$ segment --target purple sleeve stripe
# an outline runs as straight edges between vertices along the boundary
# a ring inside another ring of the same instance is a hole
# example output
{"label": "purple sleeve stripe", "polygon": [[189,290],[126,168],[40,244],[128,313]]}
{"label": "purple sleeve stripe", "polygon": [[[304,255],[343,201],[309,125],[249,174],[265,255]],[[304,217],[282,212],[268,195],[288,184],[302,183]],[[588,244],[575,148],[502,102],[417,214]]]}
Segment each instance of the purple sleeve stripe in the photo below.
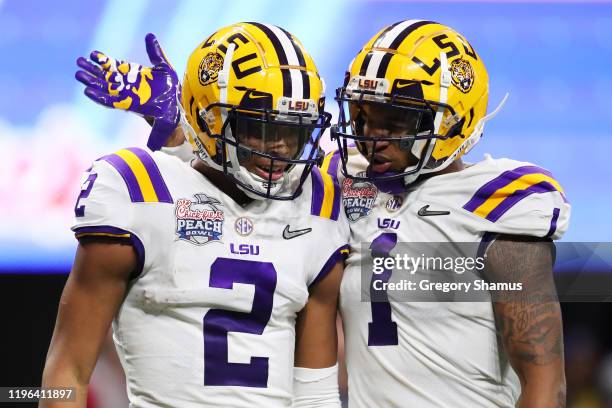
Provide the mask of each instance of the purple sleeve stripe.
{"label": "purple sleeve stripe", "polygon": [[347,244],[342,246],[333,252],[326,262],[321,270],[317,275],[313,281],[308,285],[309,290],[313,288],[316,284],[326,277],[331,271],[338,261],[346,259],[348,253],[349,245]]}
{"label": "purple sleeve stripe", "polygon": [[543,193],[557,191],[555,187],[550,183],[546,181],[541,182],[533,185],[526,189],[516,191],[507,197],[485,217],[490,221],[495,222],[507,211],[523,199],[534,193]]}
{"label": "purple sleeve stripe", "polygon": [[82,237],[91,236],[103,236],[113,238],[129,240],[137,255],[137,264],[134,270],[130,275],[130,279],[134,279],[141,275],[144,266],[145,254],[145,250],[141,240],[134,234],[126,230],[111,226],[86,226],[80,227],[74,229],[75,236],[79,239]]}
{"label": "purple sleeve stripe", "polygon": [[477,250],[477,257],[484,257],[489,247],[493,242],[496,238],[498,234],[497,233],[489,232],[485,232],[482,237]]}
{"label": "purple sleeve stripe", "polygon": [[313,167],[311,171],[312,193],[311,210],[311,214],[319,216],[321,212],[324,196],[324,184],[318,167]]}
{"label": "purple sleeve stripe", "polygon": [[86,226],[75,228],[74,231],[76,236],[91,235],[102,235],[122,237],[126,237],[131,235],[131,232],[116,227],[108,226]]}
{"label": "purple sleeve stripe", "polygon": [[134,173],[127,163],[120,157],[114,154],[102,157],[100,160],[105,160],[110,164],[117,170],[124,180],[127,186],[131,201],[134,202],[144,202],[143,195]]}
{"label": "purple sleeve stripe", "polygon": [[523,166],[512,170],[506,171],[497,177],[490,181],[480,188],[463,208],[470,212],[474,211],[495,193],[498,189],[502,188],[517,179],[527,174],[542,173],[552,178],[552,174],[548,171],[536,166]]}
{"label": "purple sleeve stripe", "polygon": [[336,150],[331,158],[329,167],[327,172],[332,178],[334,186],[334,198],[331,216],[331,220],[337,220],[339,215],[340,206],[341,198],[341,192],[338,179],[338,166],[340,154],[340,150]]}
{"label": "purple sleeve stripe", "polygon": [[144,149],[133,147],[127,149],[137,156],[143,164],[151,180],[153,187],[158,198],[159,202],[174,203],[166,184],[163,179],[159,169],[152,157]]}
{"label": "purple sleeve stripe", "polygon": [[550,226],[549,230],[545,236],[545,238],[551,238],[554,234],[556,231],[557,227],[557,223],[560,213],[560,208],[554,208]]}

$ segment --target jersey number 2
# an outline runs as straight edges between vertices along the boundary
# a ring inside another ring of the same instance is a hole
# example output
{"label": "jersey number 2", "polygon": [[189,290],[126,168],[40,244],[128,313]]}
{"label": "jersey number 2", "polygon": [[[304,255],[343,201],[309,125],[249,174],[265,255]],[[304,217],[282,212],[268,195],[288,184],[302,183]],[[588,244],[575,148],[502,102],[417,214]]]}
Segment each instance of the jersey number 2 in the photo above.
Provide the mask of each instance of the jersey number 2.
{"label": "jersey number 2", "polygon": [[[392,270],[385,269],[381,274],[372,276],[370,287],[372,321],[368,325],[368,346],[398,345],[398,334],[397,323],[392,321],[392,315],[391,306],[388,300],[388,296],[386,292],[384,294],[385,301],[373,301],[374,297],[374,278],[388,283],[392,273]],[[372,242],[370,247],[372,258],[379,257],[387,258],[391,251],[397,244],[397,233],[383,233]],[[377,298],[381,295],[377,293]]]}
{"label": "jersey number 2", "polygon": [[217,386],[224,386],[267,387],[268,377],[268,357],[251,357],[250,363],[233,363],[228,361],[228,332],[250,333],[258,335],[262,334],[271,316],[273,305],[273,298],[277,280],[277,274],[272,263],[224,258],[218,258],[211,266],[209,285],[217,288],[232,289],[234,283],[252,284],[255,288],[251,312],[239,312],[220,309],[210,309],[203,318],[204,348],[204,385]]}

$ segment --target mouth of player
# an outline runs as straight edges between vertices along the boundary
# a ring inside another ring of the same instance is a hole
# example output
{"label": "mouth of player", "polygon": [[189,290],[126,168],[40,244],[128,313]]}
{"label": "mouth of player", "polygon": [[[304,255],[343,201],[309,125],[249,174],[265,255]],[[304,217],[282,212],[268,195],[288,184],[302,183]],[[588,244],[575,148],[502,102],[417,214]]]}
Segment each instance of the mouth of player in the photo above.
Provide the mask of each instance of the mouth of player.
{"label": "mouth of player", "polygon": [[271,169],[269,164],[255,164],[254,169],[254,173],[263,179],[267,180],[271,177],[271,181],[276,181],[283,177],[284,172],[288,165],[281,163],[278,164],[274,164]]}
{"label": "mouth of player", "polygon": [[392,161],[382,154],[377,153],[371,158],[370,165],[371,171],[375,173],[385,173],[390,169],[392,165]]}

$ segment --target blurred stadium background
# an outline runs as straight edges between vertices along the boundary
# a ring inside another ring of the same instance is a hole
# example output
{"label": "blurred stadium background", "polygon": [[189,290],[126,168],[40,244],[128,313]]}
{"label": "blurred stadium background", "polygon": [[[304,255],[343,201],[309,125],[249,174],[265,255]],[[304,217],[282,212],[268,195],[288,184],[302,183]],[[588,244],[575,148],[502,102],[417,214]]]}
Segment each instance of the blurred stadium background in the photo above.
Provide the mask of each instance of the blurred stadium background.
{"label": "blurred stadium background", "polygon": [[[468,160],[479,161],[484,153],[534,162],[552,171],[564,187],[573,206],[571,226],[563,241],[612,241],[611,137],[608,120],[612,119],[612,1],[455,1],[310,0],[299,2],[240,0],[208,1],[115,0],[82,2],[77,0],[35,1],[0,0],[0,241],[0,304],[3,321],[0,386],[38,385],[61,291],[73,259],[76,243],[69,229],[81,174],[95,158],[121,147],[145,144],[149,127],[138,117],[97,107],[82,95],[82,86],[74,79],[75,59],[97,49],[121,59],[148,64],[144,46],[145,33],[154,32],[181,76],[188,56],[194,47],[217,28],[238,21],[263,21],[282,26],[297,36],[313,56],[327,84],[328,111],[337,112],[333,101],[334,89],[341,84],[346,67],[365,41],[382,27],[402,19],[420,18],[443,22],[465,34],[487,65],[491,81],[490,109],[494,108],[507,91],[511,95],[501,114],[488,124],[481,144],[468,156]],[[564,310],[570,407],[612,407],[612,307],[604,303],[565,303]],[[123,378],[111,346],[107,348],[96,370],[92,387],[92,407],[125,407]]]}

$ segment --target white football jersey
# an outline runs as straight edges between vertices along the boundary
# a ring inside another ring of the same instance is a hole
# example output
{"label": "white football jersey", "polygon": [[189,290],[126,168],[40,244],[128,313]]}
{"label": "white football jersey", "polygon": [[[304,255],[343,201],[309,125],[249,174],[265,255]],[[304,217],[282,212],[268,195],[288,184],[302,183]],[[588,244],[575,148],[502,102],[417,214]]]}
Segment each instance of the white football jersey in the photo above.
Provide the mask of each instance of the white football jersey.
{"label": "white football jersey", "polygon": [[[489,292],[485,291],[485,302],[368,302],[362,300],[361,261],[371,256],[367,243],[380,242],[392,257],[397,242],[480,242],[491,233],[515,234],[558,239],[567,228],[570,209],[561,188],[548,171],[533,165],[512,160],[487,158],[458,172],[439,175],[417,183],[400,196],[382,193],[372,184],[345,179],[341,182],[344,208],[350,221],[351,233],[351,252],[347,260],[341,288],[340,304],[345,333],[346,360],[349,379],[349,407],[514,407],[520,393],[520,384],[498,340]],[[367,163],[354,148],[349,157],[350,174],[365,170]]]}
{"label": "white football jersey", "polygon": [[256,200],[242,208],[189,165],[165,153],[129,148],[99,159],[87,174],[76,207],[76,223],[73,228],[77,237],[92,236],[110,236],[131,241],[138,255],[139,268],[129,286],[127,296],[113,322],[114,340],[127,377],[128,394],[131,407],[286,407],[291,405],[296,315],[308,301],[309,288],[328,273],[333,265],[347,253],[348,226],[340,209],[340,191],[335,177],[315,168],[304,185],[302,194],[293,201]]}

